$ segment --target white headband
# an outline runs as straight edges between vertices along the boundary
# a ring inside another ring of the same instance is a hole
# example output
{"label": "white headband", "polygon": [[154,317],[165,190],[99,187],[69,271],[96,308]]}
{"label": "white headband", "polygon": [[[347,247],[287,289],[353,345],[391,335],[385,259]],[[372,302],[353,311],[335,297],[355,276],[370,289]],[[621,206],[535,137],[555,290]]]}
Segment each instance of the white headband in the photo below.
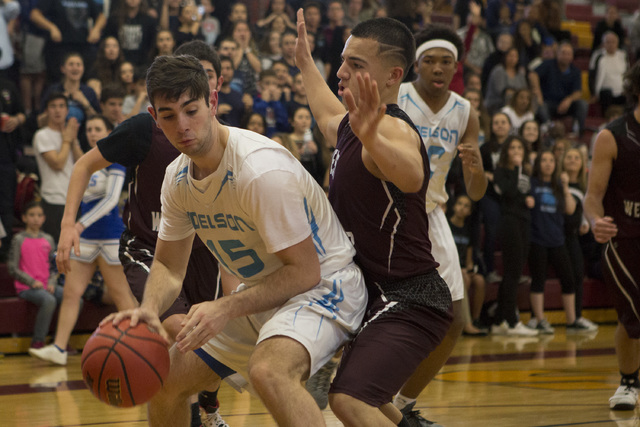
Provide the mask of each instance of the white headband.
{"label": "white headband", "polygon": [[435,40],[430,40],[422,44],[416,51],[416,61],[418,61],[421,55],[427,50],[434,48],[442,48],[447,50],[453,53],[455,62],[458,60],[458,51],[454,44],[446,40],[442,39],[433,39]]}

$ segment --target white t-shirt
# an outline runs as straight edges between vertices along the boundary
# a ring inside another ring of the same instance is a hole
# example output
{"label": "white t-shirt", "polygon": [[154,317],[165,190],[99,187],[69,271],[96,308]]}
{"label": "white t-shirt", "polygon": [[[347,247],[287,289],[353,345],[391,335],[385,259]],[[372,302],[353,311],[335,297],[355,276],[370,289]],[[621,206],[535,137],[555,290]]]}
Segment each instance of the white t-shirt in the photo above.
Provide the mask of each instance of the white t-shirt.
{"label": "white t-shirt", "polygon": [[162,208],[159,238],[169,241],[184,239],[195,231],[215,256],[221,265],[249,286],[253,286],[283,265],[275,253],[292,246],[312,235],[321,266],[321,273],[324,277],[349,265],[356,252],[339,222],[322,189],[295,158],[285,148],[265,137],[250,131],[229,127],[229,138],[218,170],[202,180],[194,180],[191,160],[183,153],[167,167],[161,194]]}
{"label": "white t-shirt", "polygon": [[465,133],[471,108],[469,101],[455,93],[451,91],[447,103],[435,114],[417,92],[412,83],[403,83],[400,87],[398,99],[398,104],[409,116],[419,131],[423,139],[429,159],[431,175],[427,193],[426,210],[429,214],[439,203],[444,203],[449,199],[444,186],[460,140]]}
{"label": "white t-shirt", "polygon": [[59,205],[65,205],[66,199],[67,191],[74,163],[72,151],[70,150],[65,164],[62,169],[57,171],[52,169],[43,158],[42,154],[51,151],[59,151],[62,146],[62,133],[49,127],[46,127],[36,132],[33,139],[33,146],[36,153],[36,159],[40,174],[40,189],[42,197],[47,203]]}

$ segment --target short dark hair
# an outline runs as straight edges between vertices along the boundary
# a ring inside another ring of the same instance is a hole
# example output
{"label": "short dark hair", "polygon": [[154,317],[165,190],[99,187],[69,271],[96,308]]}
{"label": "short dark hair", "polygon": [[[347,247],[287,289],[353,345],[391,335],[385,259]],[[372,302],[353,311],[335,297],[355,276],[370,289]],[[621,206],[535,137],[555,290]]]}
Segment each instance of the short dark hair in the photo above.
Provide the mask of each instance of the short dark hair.
{"label": "short dark hair", "polygon": [[180,45],[174,52],[174,56],[183,55],[189,55],[193,56],[200,61],[207,61],[211,63],[216,73],[216,79],[220,77],[221,71],[220,58],[216,51],[209,45],[203,41],[199,40],[194,40]]}
{"label": "short dark hair", "polygon": [[110,99],[115,98],[124,99],[126,95],[125,89],[121,85],[117,84],[107,84],[102,88],[100,96],[100,103],[106,103]]}
{"label": "short dark hair", "polygon": [[315,8],[319,10],[322,13],[323,8],[320,2],[313,0],[308,0],[310,1],[306,1],[302,6],[303,10],[305,11],[310,8]]}
{"label": "short dark hair", "polygon": [[235,67],[233,63],[233,59],[230,57],[225,55],[221,55],[220,57],[219,55],[220,62],[222,65],[222,62],[231,62],[232,67],[235,71]]}
{"label": "short dark hair", "polygon": [[40,201],[36,200],[32,200],[26,204],[23,209],[21,214],[24,215],[25,215],[29,212],[28,211],[34,208],[39,207],[42,209],[42,205]]}
{"label": "short dark hair", "polygon": [[390,55],[402,64],[405,76],[410,67],[415,61],[415,40],[412,33],[406,25],[401,22],[391,18],[374,18],[362,22],[356,25],[351,32],[351,36],[359,38],[372,39],[378,42],[379,47],[378,54],[383,55]]}
{"label": "short dark hair", "polygon": [[147,91],[150,103],[155,107],[155,102],[158,97],[166,98],[167,100],[176,101],[186,92],[190,97],[198,99],[203,97],[208,107],[209,101],[210,89],[208,77],[199,61],[196,57],[189,55],[181,55],[179,56],[160,56],[155,59],[147,71],[147,77],[146,81]]}
{"label": "short dark hair", "polygon": [[624,75],[624,88],[628,103],[635,107],[638,103],[638,98],[640,95],[640,61],[636,61],[636,62]]}
{"label": "short dark hair", "polygon": [[458,34],[450,27],[439,24],[431,24],[415,36],[416,43],[416,47],[418,47],[427,41],[439,39],[445,40],[450,42],[455,46],[458,51],[458,56],[455,61],[457,61],[464,56],[464,43]]}
{"label": "short dark hair", "polygon": [[272,77],[277,78],[277,75],[275,71],[271,69],[265,69],[260,72],[258,81],[262,81],[264,78],[268,77]]}
{"label": "short dark hair", "polygon": [[95,114],[87,118],[86,123],[87,123],[92,120],[101,120],[104,124],[107,130],[109,131],[113,131],[114,127],[113,123],[112,123],[103,115],[99,114]]}
{"label": "short dark hair", "polygon": [[60,99],[64,100],[66,106],[68,107],[68,99],[63,92],[55,91],[49,94],[45,101],[45,110],[49,105],[50,103],[56,100]]}

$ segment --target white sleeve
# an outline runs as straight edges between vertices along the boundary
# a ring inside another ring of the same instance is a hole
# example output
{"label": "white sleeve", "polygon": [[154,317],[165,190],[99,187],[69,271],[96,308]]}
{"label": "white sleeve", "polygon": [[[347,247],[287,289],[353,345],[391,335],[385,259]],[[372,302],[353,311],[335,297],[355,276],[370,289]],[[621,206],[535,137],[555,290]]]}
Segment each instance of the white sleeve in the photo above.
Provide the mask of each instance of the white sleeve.
{"label": "white sleeve", "polygon": [[108,171],[107,186],[105,196],[90,210],[83,215],[79,220],[79,221],[86,229],[101,218],[110,213],[113,208],[118,204],[125,178],[125,174],[124,170],[115,168]]}
{"label": "white sleeve", "polygon": [[[285,163],[288,162],[297,161],[292,157],[283,163],[282,156],[277,153],[269,153],[261,150],[261,162],[268,164],[272,162],[278,162],[279,167],[255,176],[247,184],[239,197],[240,204],[254,221],[269,253],[275,253],[301,242],[311,234],[310,224],[305,207],[307,201],[300,182],[299,173],[306,173],[300,168]],[[274,154],[274,159],[269,159],[269,154]]]}
{"label": "white sleeve", "polygon": [[173,168],[171,166],[167,168],[162,186],[161,195],[161,219],[159,228],[158,237],[166,241],[175,241],[184,239],[194,233],[195,231],[188,217],[187,210],[179,201],[180,191],[184,187],[181,185],[172,185],[174,178]]}
{"label": "white sleeve", "polygon": [[49,137],[50,134],[44,131],[39,131],[34,135],[33,146],[37,153],[43,153],[51,151],[58,151],[60,148],[59,144],[56,144],[56,141]]}

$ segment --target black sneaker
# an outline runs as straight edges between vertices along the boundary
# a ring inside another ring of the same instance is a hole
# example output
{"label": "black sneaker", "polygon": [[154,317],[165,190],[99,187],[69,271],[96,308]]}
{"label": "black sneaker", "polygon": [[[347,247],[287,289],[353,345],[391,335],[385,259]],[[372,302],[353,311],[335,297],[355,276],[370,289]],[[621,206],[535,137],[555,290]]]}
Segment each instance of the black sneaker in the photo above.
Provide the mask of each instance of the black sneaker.
{"label": "black sneaker", "polygon": [[407,420],[412,427],[443,427],[443,426],[432,421],[430,421],[421,416],[419,410],[412,410],[417,402],[414,402],[401,409],[401,412]]}

